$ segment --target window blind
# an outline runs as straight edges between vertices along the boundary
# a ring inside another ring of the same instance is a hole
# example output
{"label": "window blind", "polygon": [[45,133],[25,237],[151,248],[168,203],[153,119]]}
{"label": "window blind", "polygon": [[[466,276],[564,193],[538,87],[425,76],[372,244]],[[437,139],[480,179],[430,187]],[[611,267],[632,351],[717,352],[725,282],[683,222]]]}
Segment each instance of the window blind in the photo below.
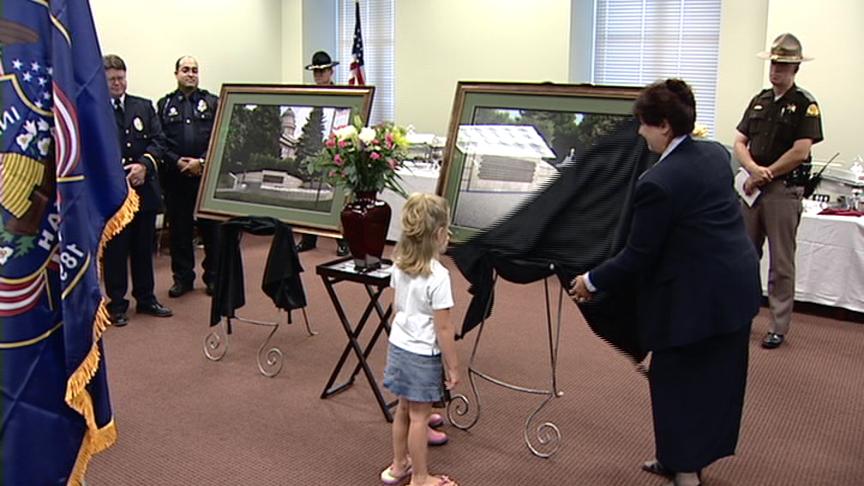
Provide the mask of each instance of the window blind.
{"label": "window blind", "polygon": [[721,12],[721,0],[595,0],[595,26],[592,81],[597,84],[644,86],[660,79],[674,77],[684,79],[694,90],[697,106],[697,122],[705,126],[713,137],[716,111],[716,92]]}
{"label": "window blind", "polygon": [[[360,0],[360,10],[362,38],[364,50],[364,67],[367,85],[375,85],[375,92],[370,119],[370,124],[394,120],[395,114],[394,104],[395,94],[394,72],[395,44],[394,24],[395,20],[395,0]],[[355,27],[355,0],[339,0],[338,14],[339,56],[340,65],[336,70],[336,83],[347,84],[350,76],[349,66],[352,58],[351,54]]]}

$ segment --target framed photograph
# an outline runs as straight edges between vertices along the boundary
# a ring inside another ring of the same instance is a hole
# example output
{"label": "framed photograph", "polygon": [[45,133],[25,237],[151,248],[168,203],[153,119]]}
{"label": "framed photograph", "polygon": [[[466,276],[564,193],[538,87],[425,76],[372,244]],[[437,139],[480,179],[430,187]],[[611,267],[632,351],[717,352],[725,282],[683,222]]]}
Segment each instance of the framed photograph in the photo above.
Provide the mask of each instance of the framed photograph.
{"label": "framed photograph", "polygon": [[372,86],[254,85],[227,84],[222,87],[218,111],[211,138],[196,209],[197,215],[205,218],[223,220],[238,216],[269,216],[293,225],[296,231],[332,236],[340,235],[340,213],[344,205],[345,190],[325,183],[320,176],[306,172],[304,162],[319,155],[324,146],[324,140],[334,129],[348,124],[358,114],[365,123],[370,113],[374,90]]}
{"label": "framed photograph", "polygon": [[555,179],[562,168],[572,163],[601,136],[615,130],[619,124],[632,118],[632,105],[640,92],[639,88],[549,84],[460,82],[457,88],[437,191],[451,203],[453,241],[463,241],[475,233],[495,224]]}

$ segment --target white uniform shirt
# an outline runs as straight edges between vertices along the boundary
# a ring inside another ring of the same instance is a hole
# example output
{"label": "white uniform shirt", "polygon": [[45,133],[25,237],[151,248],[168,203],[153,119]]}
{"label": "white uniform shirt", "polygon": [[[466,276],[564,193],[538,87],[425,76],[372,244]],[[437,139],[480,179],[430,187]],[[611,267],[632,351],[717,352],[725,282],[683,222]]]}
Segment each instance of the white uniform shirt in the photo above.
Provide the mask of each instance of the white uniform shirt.
{"label": "white uniform shirt", "polygon": [[407,275],[394,265],[389,286],[395,288],[394,306],[395,312],[389,338],[390,343],[404,350],[418,354],[431,356],[440,354],[433,320],[435,311],[452,308],[454,304],[452,294],[449,271],[434,258],[431,263],[431,273],[428,277]]}

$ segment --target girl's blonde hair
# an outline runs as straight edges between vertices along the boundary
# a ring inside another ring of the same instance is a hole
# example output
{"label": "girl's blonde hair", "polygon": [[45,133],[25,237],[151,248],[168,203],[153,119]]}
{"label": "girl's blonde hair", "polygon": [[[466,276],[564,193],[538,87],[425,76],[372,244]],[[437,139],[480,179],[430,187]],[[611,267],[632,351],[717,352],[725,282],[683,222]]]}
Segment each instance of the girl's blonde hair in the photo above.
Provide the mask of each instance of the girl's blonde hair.
{"label": "girl's blonde hair", "polygon": [[446,199],[436,195],[419,193],[413,193],[408,198],[402,210],[402,235],[395,249],[395,263],[397,267],[407,274],[414,275],[428,276],[431,272],[431,260],[439,254],[439,248],[435,233],[442,228],[447,232],[449,224],[449,205]]}

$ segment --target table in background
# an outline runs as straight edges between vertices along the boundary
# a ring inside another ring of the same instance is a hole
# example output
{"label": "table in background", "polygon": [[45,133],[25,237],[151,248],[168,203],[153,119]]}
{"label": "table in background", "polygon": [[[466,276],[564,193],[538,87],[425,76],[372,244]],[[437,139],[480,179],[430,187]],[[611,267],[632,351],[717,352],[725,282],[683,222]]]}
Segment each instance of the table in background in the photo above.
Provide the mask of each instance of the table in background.
{"label": "table in background", "polygon": [[[797,236],[795,300],[841,308],[858,312],[864,312],[864,217],[835,216],[811,214],[804,213],[802,217]],[[761,269],[763,291],[767,290],[768,264],[768,253],[766,244]]]}

